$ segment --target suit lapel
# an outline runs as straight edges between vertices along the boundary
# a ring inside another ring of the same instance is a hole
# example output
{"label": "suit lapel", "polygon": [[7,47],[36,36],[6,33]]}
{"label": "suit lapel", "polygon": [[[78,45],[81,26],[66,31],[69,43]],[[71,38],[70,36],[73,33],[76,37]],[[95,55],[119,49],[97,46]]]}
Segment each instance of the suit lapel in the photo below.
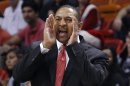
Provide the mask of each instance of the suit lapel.
{"label": "suit lapel", "polygon": [[73,59],[74,55],[70,49],[67,49],[67,53],[69,58],[69,61],[66,69],[64,75],[62,83],[62,86],[64,86],[67,82],[72,72],[73,68]]}
{"label": "suit lapel", "polygon": [[[68,48],[67,47],[67,51],[66,49],[69,58],[69,62],[67,66],[66,70],[64,74],[62,85],[63,86],[67,86],[65,85],[69,82],[69,78],[75,76],[73,77],[78,77],[76,79],[74,78],[70,78],[73,79],[75,80],[70,80],[73,81],[74,81],[80,78],[83,71],[81,70],[83,70],[84,60],[83,60],[81,55],[84,55],[82,53],[84,52],[79,52],[79,53],[76,57],[72,49]],[[81,42],[84,42],[83,38],[81,37],[82,41],[81,39]],[[71,82],[69,83],[73,83],[75,82]]]}
{"label": "suit lapel", "polygon": [[58,51],[57,46],[55,44],[50,51],[48,55],[50,56],[47,56],[49,59],[48,63],[49,61],[49,71],[52,85],[56,84],[55,83],[56,69],[56,62]]}

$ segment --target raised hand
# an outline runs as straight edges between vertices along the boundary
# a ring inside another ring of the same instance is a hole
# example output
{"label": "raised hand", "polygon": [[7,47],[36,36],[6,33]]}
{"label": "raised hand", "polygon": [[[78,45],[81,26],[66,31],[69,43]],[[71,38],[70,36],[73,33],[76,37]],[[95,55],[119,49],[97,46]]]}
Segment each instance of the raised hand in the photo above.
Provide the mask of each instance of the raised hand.
{"label": "raised hand", "polygon": [[44,37],[43,43],[43,47],[50,49],[55,43],[56,41],[56,35],[54,27],[55,19],[54,21],[54,17],[51,13],[51,15],[48,15],[50,16],[46,19],[45,26],[43,34],[44,34],[43,39]]}
{"label": "raised hand", "polygon": [[74,16],[73,18],[73,31],[71,36],[67,44],[67,46],[74,43],[75,42],[77,42],[78,34],[80,29],[78,21]]}

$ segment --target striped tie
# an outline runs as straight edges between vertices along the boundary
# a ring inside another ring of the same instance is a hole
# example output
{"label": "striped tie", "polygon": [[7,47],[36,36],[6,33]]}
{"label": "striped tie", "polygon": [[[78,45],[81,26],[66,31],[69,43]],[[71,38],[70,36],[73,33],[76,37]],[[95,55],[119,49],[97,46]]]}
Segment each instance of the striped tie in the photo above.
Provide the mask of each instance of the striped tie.
{"label": "striped tie", "polygon": [[55,86],[61,86],[61,85],[63,78],[66,65],[66,57],[65,50],[65,46],[62,46],[60,51],[58,55],[57,61],[56,72],[56,77]]}

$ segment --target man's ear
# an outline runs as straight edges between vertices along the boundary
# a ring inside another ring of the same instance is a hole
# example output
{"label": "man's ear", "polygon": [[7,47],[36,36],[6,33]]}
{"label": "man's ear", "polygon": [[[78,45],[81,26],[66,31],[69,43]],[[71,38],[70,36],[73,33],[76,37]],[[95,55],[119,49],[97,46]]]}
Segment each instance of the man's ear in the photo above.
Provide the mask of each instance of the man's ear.
{"label": "man's ear", "polygon": [[81,21],[78,25],[79,29],[78,30],[80,31],[82,27],[83,23]]}

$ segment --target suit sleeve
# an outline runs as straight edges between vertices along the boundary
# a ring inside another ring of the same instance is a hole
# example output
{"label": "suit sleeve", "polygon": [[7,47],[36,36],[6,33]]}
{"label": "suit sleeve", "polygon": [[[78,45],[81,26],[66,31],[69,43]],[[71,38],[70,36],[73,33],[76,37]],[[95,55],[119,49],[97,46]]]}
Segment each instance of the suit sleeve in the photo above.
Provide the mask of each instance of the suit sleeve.
{"label": "suit sleeve", "polygon": [[92,47],[85,43],[86,44],[80,44],[76,43],[70,47],[72,48],[74,54],[76,55],[74,56],[79,56],[80,58],[84,58],[84,71],[81,82],[82,82],[83,86],[97,86],[101,84],[103,80],[107,77],[108,73],[108,60],[106,54],[105,54],[101,51],[93,47]]}
{"label": "suit sleeve", "polygon": [[46,54],[41,54],[40,47],[41,46],[38,46],[34,49],[30,49],[30,51],[27,55],[26,54],[24,58],[23,56],[23,58],[15,67],[13,71],[13,75],[14,79],[18,82],[25,82],[26,81],[31,80],[31,77],[32,79],[34,75],[36,71],[37,71],[41,64],[42,65],[44,62],[44,56],[45,58]]}

